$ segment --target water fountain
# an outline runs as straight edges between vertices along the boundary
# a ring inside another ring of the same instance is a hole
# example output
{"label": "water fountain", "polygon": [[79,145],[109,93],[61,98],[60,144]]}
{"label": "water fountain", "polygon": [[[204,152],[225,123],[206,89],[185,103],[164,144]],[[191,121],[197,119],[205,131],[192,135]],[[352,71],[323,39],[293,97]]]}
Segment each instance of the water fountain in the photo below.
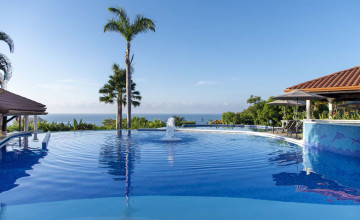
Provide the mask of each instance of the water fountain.
{"label": "water fountain", "polygon": [[181,139],[182,138],[178,138],[174,137],[175,125],[175,119],[174,117],[170,117],[167,121],[166,132],[165,136],[160,140],[169,141],[180,141]]}

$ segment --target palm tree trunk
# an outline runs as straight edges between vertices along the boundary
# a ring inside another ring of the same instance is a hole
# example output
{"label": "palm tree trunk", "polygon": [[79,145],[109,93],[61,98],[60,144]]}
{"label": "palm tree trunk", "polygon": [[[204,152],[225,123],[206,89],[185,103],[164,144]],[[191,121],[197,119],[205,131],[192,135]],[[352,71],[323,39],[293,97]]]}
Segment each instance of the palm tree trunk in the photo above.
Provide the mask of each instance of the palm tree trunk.
{"label": "palm tree trunk", "polygon": [[117,112],[116,125],[116,129],[120,129],[121,131],[122,127],[122,95],[121,93],[117,93],[119,94],[117,100]]}
{"label": "palm tree trunk", "polygon": [[127,42],[126,57],[125,56],[126,70],[126,95],[127,113],[127,125],[128,129],[131,129],[131,82],[130,61],[130,42]]}

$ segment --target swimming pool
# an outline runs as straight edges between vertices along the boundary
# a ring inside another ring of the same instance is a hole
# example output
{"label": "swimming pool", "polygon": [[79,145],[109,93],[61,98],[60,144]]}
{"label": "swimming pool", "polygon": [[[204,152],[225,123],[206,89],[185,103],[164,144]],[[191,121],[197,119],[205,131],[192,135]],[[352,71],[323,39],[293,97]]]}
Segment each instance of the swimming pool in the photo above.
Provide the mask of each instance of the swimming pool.
{"label": "swimming pool", "polygon": [[[273,128],[269,126],[251,125],[234,125],[230,124],[214,125],[209,124],[205,125],[200,125],[194,124],[196,125],[190,124],[185,124],[180,128],[187,129],[195,129],[214,130],[230,130],[249,131],[264,132],[268,131],[272,131]],[[275,129],[280,129],[279,127],[275,127]]]}
{"label": "swimming pool", "polygon": [[[28,139],[28,147],[24,148],[26,138],[22,138],[20,147],[18,139],[13,140],[6,149],[1,151],[0,164],[0,203],[7,204],[1,207],[0,219],[95,219],[99,218],[110,219],[126,218],[145,219],[237,219],[241,216],[260,219],[271,216],[278,219],[284,218],[289,214],[293,214],[294,219],[303,219],[303,214],[329,218],[356,219],[360,210],[360,160],[325,152],[310,152],[304,155],[301,147],[284,141],[251,135],[197,132],[177,132],[175,137],[180,137],[182,141],[172,142],[160,141],[165,133],[150,131],[132,131],[130,137],[125,130],[121,135],[116,131],[53,132],[47,149],[42,149],[40,142]],[[40,134],[38,138],[42,140],[45,134]],[[293,213],[300,210],[299,215]]]}

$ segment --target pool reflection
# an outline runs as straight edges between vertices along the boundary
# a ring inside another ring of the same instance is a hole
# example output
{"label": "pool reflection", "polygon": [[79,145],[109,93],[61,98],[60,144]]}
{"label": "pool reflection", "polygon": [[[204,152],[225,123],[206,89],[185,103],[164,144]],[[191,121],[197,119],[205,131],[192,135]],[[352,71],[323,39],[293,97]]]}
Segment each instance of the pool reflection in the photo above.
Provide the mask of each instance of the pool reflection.
{"label": "pool reflection", "polygon": [[118,181],[124,181],[125,185],[125,189],[124,194],[128,201],[131,194],[132,189],[131,184],[131,177],[134,172],[135,166],[135,160],[137,156],[138,152],[136,144],[132,144],[132,140],[130,135],[123,135],[118,132],[117,134],[117,138],[114,143],[109,144],[109,143],[105,144],[101,149],[99,162],[102,166],[108,170],[107,173],[113,176],[113,180]]}
{"label": "pool reflection", "polygon": [[[297,173],[282,172],[277,174],[273,174],[273,178],[276,186],[296,186],[296,191],[299,192],[316,193],[325,196],[327,201],[331,202],[333,199],[338,200],[347,200],[352,201],[355,203],[360,203],[360,161],[356,158],[345,156],[343,156],[329,152],[309,149],[310,150],[303,154],[302,158],[304,170]],[[285,155],[274,157],[274,161],[296,161],[294,155],[289,155],[288,159]]]}
{"label": "pool reflection", "polygon": [[33,169],[33,166],[39,163],[39,160],[47,155],[47,151],[40,148],[28,148],[29,141],[28,137],[22,137],[10,142],[5,146],[0,149],[0,193],[10,190],[18,186],[19,185],[14,183],[19,179],[30,175],[26,171]]}

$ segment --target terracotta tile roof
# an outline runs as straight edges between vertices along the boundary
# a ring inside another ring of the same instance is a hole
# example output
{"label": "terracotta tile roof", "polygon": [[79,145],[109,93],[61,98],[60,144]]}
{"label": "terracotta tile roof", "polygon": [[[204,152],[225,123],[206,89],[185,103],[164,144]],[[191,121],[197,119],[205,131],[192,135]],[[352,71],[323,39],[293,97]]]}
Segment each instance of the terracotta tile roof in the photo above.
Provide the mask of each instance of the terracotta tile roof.
{"label": "terracotta tile roof", "polygon": [[341,71],[325,76],[305,82],[294,86],[289,87],[284,91],[287,92],[291,91],[297,89],[303,90],[309,92],[332,91],[358,90],[360,90],[360,66],[356,66],[346,70]]}
{"label": "terracotta tile roof", "polygon": [[0,113],[5,114],[6,114],[10,112],[30,112],[35,113],[44,114],[46,110],[46,106],[42,104],[29,99],[19,95],[13,93],[6,90],[0,89]]}

